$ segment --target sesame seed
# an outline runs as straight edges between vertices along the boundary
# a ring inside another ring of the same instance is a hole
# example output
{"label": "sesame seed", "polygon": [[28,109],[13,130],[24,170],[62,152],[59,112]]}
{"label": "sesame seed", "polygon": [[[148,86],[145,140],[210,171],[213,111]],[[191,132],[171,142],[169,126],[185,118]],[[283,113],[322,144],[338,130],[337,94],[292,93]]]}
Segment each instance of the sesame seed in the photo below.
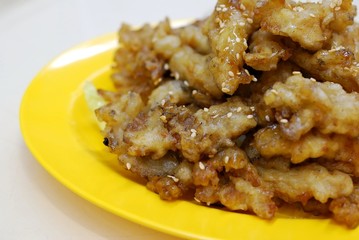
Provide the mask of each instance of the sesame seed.
{"label": "sesame seed", "polygon": [[209,206],[212,204],[209,202],[207,202],[206,205]]}
{"label": "sesame seed", "polygon": [[246,118],[251,119],[255,117],[251,114],[246,116],[248,117]]}
{"label": "sesame seed", "polygon": [[161,114],[160,119],[161,121],[165,123],[167,123],[167,119],[166,116],[162,115]]}
{"label": "sesame seed", "polygon": [[178,72],[174,72],[176,73],[174,75],[176,80],[177,80],[181,77],[180,76]]}
{"label": "sesame seed", "polygon": [[253,19],[249,18],[246,19],[248,23],[252,24],[253,23]]}
{"label": "sesame seed", "polygon": [[184,81],[184,85],[186,86],[190,86],[189,85],[188,81]]}
{"label": "sesame seed", "polygon": [[169,95],[173,95],[173,91],[169,91],[168,93]]}
{"label": "sesame seed", "polygon": [[238,43],[240,42],[240,38],[238,36],[236,39],[237,44]]}
{"label": "sesame seed", "polygon": [[126,167],[129,171],[131,168],[131,163],[127,162],[126,165]]}
{"label": "sesame seed", "polygon": [[316,18],[316,17],[317,16],[312,13],[308,15],[311,17]]}
{"label": "sesame seed", "polygon": [[201,162],[199,162],[199,167],[202,171],[203,170],[205,169],[205,165]]}
{"label": "sesame seed", "polygon": [[215,155],[211,154],[207,156],[210,158],[213,158],[214,156]]}
{"label": "sesame seed", "polygon": [[241,3],[240,5],[240,9],[244,11],[246,10],[246,9],[245,5]]}
{"label": "sesame seed", "polygon": [[252,106],[249,108],[253,111],[255,111],[255,107],[253,106]]}
{"label": "sesame seed", "polygon": [[165,70],[169,70],[169,64],[165,63],[167,64],[164,64],[164,68]]}
{"label": "sesame seed", "polygon": [[255,77],[253,77],[252,81],[255,82],[257,82],[259,80]]}
{"label": "sesame seed", "polygon": [[349,71],[350,69],[351,68],[345,67],[344,66],[344,70]]}
{"label": "sesame seed", "polygon": [[250,75],[249,71],[246,69],[244,70],[247,75]]}
{"label": "sesame seed", "polygon": [[167,177],[171,178],[174,182],[178,182],[180,180],[174,176],[170,175],[167,175]]}
{"label": "sesame seed", "polygon": [[163,98],[161,101],[161,106],[164,106],[166,102],[165,98],[164,100]]}
{"label": "sesame seed", "polygon": [[271,89],[271,92],[277,95],[278,95],[278,91],[274,89]]}
{"label": "sesame seed", "polygon": [[222,7],[222,12],[225,12],[229,9],[225,7],[223,9]]}
{"label": "sesame seed", "polygon": [[194,131],[195,133],[198,132],[194,129],[190,129],[190,130],[193,134]]}
{"label": "sesame seed", "polygon": [[217,114],[211,117],[214,119],[217,118],[219,115],[220,114]]}
{"label": "sesame seed", "polygon": [[195,133],[197,132],[192,132],[190,136],[193,138],[195,138],[197,134]]}
{"label": "sesame seed", "polygon": [[228,75],[232,77],[234,77],[234,73],[232,71],[228,71]]}
{"label": "sesame seed", "polygon": [[221,92],[228,93],[230,92],[230,89],[225,87],[224,86],[221,90],[223,91]]}
{"label": "sesame seed", "polygon": [[208,112],[210,110],[207,108],[202,109],[205,111],[203,112]]}
{"label": "sesame seed", "polygon": [[245,26],[245,22],[239,22],[239,26]]}
{"label": "sesame seed", "polygon": [[240,59],[240,54],[238,53],[236,53],[236,59]]}
{"label": "sesame seed", "polygon": [[228,112],[227,115],[228,119],[229,118],[234,114],[232,112]]}
{"label": "sesame seed", "polygon": [[281,119],[280,122],[283,123],[288,123],[288,120],[286,119]]}
{"label": "sesame seed", "polygon": [[198,93],[198,91],[197,90],[193,90],[192,93],[194,95]]}
{"label": "sesame seed", "polygon": [[[225,24],[224,22],[220,21],[219,24],[220,28],[224,28]],[[223,31],[225,29],[220,30]]]}
{"label": "sesame seed", "polygon": [[242,109],[242,107],[239,107],[236,109],[237,113],[241,111]]}
{"label": "sesame seed", "polygon": [[314,82],[316,82],[316,79],[312,77],[309,79]]}
{"label": "sesame seed", "polygon": [[194,196],[194,200],[199,203],[201,203],[201,201],[195,197]]}
{"label": "sesame seed", "polygon": [[265,118],[267,122],[270,122],[270,118],[269,115],[266,115]]}
{"label": "sesame seed", "polygon": [[225,156],[224,161],[226,164],[229,162],[229,156]]}
{"label": "sesame seed", "polygon": [[155,80],[154,84],[157,85],[162,81],[162,78],[159,78]]}
{"label": "sesame seed", "polygon": [[299,6],[297,6],[293,8],[294,11],[299,12],[303,11],[305,9]]}
{"label": "sesame seed", "polygon": [[247,41],[244,37],[243,40],[243,45],[247,48],[248,47],[247,42]]}
{"label": "sesame seed", "polygon": [[301,75],[301,72],[299,71],[293,71],[292,74],[295,75]]}

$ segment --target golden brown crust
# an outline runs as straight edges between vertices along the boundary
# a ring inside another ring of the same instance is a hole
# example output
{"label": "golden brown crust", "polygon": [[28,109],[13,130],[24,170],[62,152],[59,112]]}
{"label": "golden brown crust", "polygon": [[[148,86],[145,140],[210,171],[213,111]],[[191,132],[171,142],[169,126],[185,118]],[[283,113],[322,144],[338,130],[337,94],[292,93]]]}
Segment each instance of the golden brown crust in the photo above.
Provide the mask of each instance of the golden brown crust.
{"label": "golden brown crust", "polygon": [[359,29],[357,24],[352,25],[355,9],[350,0],[323,0],[322,3],[297,3],[281,0],[218,0],[213,13],[207,18],[176,29],[171,28],[168,18],[153,27],[146,25],[136,30],[124,24],[119,33],[120,47],[115,54],[113,82],[117,88],[116,92],[98,90],[99,95],[109,103],[95,111],[98,119],[107,123],[103,133],[105,137],[104,143],[117,155],[120,163],[124,168],[143,178],[147,183],[147,188],[166,200],[193,197],[198,204],[222,206],[230,210],[251,212],[265,219],[273,218],[278,208],[289,206],[295,209],[325,216],[332,214],[333,219],[352,228],[359,224],[359,208],[357,178],[359,174],[359,111],[358,51],[357,40]]}

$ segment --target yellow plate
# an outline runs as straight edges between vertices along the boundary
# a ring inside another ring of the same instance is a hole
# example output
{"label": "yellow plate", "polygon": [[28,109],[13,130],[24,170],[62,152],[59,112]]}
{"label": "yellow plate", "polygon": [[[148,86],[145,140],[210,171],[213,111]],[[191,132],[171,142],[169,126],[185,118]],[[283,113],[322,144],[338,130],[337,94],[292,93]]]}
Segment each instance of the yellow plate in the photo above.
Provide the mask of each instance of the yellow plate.
{"label": "yellow plate", "polygon": [[155,194],[147,190],[141,181],[133,177],[118,166],[116,157],[108,153],[106,148],[102,143],[102,137],[95,122],[93,113],[88,110],[82,90],[85,81],[92,81],[97,87],[110,88],[110,67],[116,45],[116,34],[110,34],[90,41],[73,48],[59,56],[42,69],[29,86],[23,98],[20,113],[21,127],[24,138],[30,150],[47,171],[71,190],[93,203],[113,213],[135,222],[167,233],[186,238],[205,239],[301,239],[324,239],[328,240],[347,239],[359,239],[359,228],[355,230],[349,230],[342,226],[337,225],[328,219],[292,219],[279,216],[270,221],[263,220],[251,215],[231,212],[199,205],[195,203],[182,200],[171,202],[163,201]]}

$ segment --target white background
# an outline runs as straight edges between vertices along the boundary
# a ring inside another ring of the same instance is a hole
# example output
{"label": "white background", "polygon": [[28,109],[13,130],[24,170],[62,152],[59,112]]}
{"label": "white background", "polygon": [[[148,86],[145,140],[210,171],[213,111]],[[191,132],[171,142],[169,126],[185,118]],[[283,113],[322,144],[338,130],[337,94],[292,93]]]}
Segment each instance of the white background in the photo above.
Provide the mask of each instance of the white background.
{"label": "white background", "polygon": [[0,239],[56,239],[177,239],[172,237],[138,225],[107,212],[82,199],[60,184],[40,166],[28,150],[22,138],[19,127],[19,107],[22,96],[27,86],[39,70],[48,62],[66,49],[84,41],[106,33],[117,31],[122,21],[137,25],[147,21],[152,22],[164,19],[167,15],[172,19],[203,17],[211,12],[215,4],[215,0],[149,0],[100,0],[0,0]]}

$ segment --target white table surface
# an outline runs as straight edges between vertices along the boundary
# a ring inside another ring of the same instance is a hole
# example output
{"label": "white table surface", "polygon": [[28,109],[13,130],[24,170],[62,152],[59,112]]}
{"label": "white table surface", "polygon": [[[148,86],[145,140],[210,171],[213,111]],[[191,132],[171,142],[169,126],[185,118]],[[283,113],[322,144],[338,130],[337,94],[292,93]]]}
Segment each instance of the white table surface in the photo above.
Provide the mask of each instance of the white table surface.
{"label": "white table surface", "polygon": [[63,186],[44,170],[28,150],[23,140],[19,126],[19,108],[22,96],[27,86],[35,75],[44,65],[63,51],[75,45],[84,41],[106,33],[117,31],[122,21],[137,25],[148,21],[153,22],[164,19],[167,15],[172,19],[194,18],[208,15],[214,6],[215,0],[183,0],[179,1],[153,0],[148,1],[142,0],[90,0],[0,0],[0,157],[1,164],[0,171],[0,239],[103,239],[178,239],[173,237],[147,228],[128,221],[103,210],[81,198]]}

